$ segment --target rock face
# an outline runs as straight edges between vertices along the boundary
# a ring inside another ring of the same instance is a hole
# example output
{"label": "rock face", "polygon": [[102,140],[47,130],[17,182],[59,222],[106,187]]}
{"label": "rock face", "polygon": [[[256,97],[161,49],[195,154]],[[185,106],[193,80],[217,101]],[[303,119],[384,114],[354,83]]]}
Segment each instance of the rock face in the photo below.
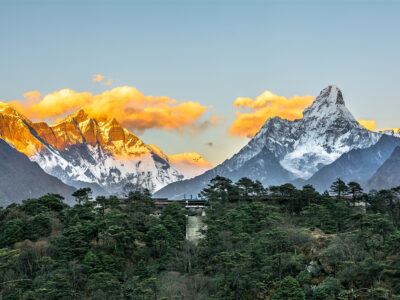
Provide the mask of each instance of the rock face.
{"label": "rock face", "polygon": [[0,140],[0,205],[4,207],[12,203],[18,202],[30,198],[40,197],[47,193],[53,193],[62,195],[67,203],[73,204],[72,194],[76,189],[65,184],[55,177],[48,174],[41,169],[37,163],[30,161],[28,157],[11,146],[1,138]]}
{"label": "rock face", "polygon": [[391,155],[384,163],[368,181],[367,186],[368,190],[377,189],[375,190],[384,189],[388,189],[400,186],[400,146],[396,147]]}
{"label": "rock face", "polygon": [[[59,178],[66,183],[77,187],[90,186],[99,194],[112,193],[120,193],[126,184],[139,188],[145,188],[154,191],[172,182],[184,179],[185,173],[174,167],[167,156],[158,147],[147,145],[139,138],[124,128],[114,119],[105,118],[101,119],[92,119],[84,110],[80,110],[64,119],[50,126],[44,122],[36,123],[32,122],[5,103],[0,103],[0,137],[13,145],[17,150],[26,154],[33,161],[37,162],[46,172]],[[192,166],[192,174],[198,166],[201,166],[199,172],[208,168],[192,159],[186,158],[186,164]],[[206,162],[198,155],[198,162]]]}
{"label": "rock face", "polygon": [[155,196],[177,198],[190,194],[195,194],[207,185],[208,181],[216,175],[225,176],[234,179],[246,176],[253,179],[258,179],[265,185],[286,183],[295,178],[303,181],[308,179],[321,168],[332,163],[343,154],[355,149],[364,149],[376,144],[382,134],[369,131],[360,125],[345,106],[342,94],[337,86],[329,86],[320,93],[311,106],[305,109],[302,119],[291,121],[277,117],[268,120],[254,137],[250,140],[248,144],[232,157],[213,169],[193,179],[171,184],[157,192]]}

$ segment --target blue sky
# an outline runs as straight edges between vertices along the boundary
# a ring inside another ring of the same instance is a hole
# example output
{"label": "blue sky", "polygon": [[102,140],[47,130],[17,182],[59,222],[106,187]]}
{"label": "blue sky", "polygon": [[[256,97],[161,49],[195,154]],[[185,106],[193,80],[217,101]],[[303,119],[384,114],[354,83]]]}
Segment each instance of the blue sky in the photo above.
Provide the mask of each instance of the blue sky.
{"label": "blue sky", "polygon": [[[235,117],[234,101],[238,96],[254,98],[266,90],[288,97],[308,94],[316,96],[323,87],[334,83],[342,89],[347,106],[357,118],[375,120],[379,127],[400,127],[398,115],[400,108],[399,86],[400,78],[400,1],[93,1],[0,1],[0,99],[6,101],[22,99],[25,92],[37,89],[43,95],[65,88],[98,93],[110,88],[92,82],[92,75],[99,73],[113,79],[112,87],[127,85],[135,87],[145,95],[166,96],[182,101],[194,101],[214,108],[213,113],[224,116],[225,120],[220,127],[207,129],[195,135],[151,129],[140,135],[146,143],[155,144],[169,154],[196,150],[215,164],[237,152],[248,140],[229,136],[227,132]],[[214,147],[205,146],[209,142],[214,142]]]}

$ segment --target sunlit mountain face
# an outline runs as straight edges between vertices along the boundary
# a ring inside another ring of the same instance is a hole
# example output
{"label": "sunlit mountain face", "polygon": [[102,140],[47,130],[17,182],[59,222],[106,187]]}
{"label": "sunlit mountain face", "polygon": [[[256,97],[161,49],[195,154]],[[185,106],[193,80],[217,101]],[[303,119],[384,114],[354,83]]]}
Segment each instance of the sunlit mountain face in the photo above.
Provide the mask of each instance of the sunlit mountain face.
{"label": "sunlit mountain face", "polygon": [[12,145],[19,151],[27,155],[31,160],[36,162],[48,173],[58,177],[67,183],[78,187],[89,185],[99,192],[120,193],[126,185],[141,188],[145,188],[154,191],[170,183],[197,175],[209,169],[212,166],[197,153],[186,153],[169,156],[163,153],[161,149],[153,145],[146,145],[142,140],[122,126],[115,118],[105,117],[92,118],[86,111],[82,109],[51,125],[44,122],[33,122],[6,103],[0,103],[0,137]]}

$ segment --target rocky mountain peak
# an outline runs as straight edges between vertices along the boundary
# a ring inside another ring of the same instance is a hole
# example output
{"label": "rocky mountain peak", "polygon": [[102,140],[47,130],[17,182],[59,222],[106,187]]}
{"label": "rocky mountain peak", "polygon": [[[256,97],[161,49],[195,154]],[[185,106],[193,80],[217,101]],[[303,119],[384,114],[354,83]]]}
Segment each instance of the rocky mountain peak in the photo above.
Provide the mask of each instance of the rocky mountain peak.
{"label": "rocky mountain peak", "polygon": [[21,120],[22,121],[28,123],[32,123],[26,117],[21,114],[10,105],[8,103],[0,101],[0,113],[3,117],[7,117]]}
{"label": "rocky mountain peak", "polygon": [[325,100],[325,99],[334,103],[338,105],[345,105],[343,98],[342,92],[341,91],[337,86],[333,85],[329,85],[328,87],[322,90],[316,100],[316,101]]}
{"label": "rocky mountain peak", "polygon": [[57,121],[52,125],[52,127],[62,123],[66,123],[74,121],[78,124],[87,121],[91,119],[87,112],[83,109],[79,109],[79,110],[69,115],[65,118]]}
{"label": "rocky mountain peak", "polygon": [[352,127],[360,129],[364,129],[357,121],[345,105],[342,93],[338,87],[332,85],[322,90],[311,105],[303,111],[303,118],[300,122],[310,129],[325,128],[325,130],[332,127],[340,128],[344,130],[350,129]]}

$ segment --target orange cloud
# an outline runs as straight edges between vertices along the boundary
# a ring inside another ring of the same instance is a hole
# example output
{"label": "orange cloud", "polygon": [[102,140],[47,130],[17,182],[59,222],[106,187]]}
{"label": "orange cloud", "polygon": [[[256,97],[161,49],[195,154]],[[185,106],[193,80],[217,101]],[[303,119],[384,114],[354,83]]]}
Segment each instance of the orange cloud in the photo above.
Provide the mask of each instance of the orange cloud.
{"label": "orange cloud", "polygon": [[168,158],[171,163],[187,163],[193,165],[202,166],[210,168],[212,168],[212,167],[211,163],[207,161],[197,153],[195,152],[185,152],[187,153],[183,153],[172,155],[168,155]]}
{"label": "orange cloud", "polygon": [[24,98],[31,102],[37,102],[41,100],[41,93],[39,91],[33,90],[35,91],[30,91],[23,94]]}
{"label": "orange cloud", "polygon": [[139,92],[136,88],[128,86],[124,86],[107,90],[100,94],[94,95],[88,92],[76,92],[70,89],[63,89],[47,95],[38,101],[34,102],[20,101],[12,101],[11,103],[15,108],[28,117],[38,120],[41,119],[54,119],[83,108],[93,117],[97,118],[108,117],[115,117],[123,126],[133,130],[138,133],[151,128],[182,132],[187,129],[193,132],[206,127],[219,125],[217,124],[221,117],[212,115],[209,120],[201,121],[200,119],[209,109],[205,106],[201,105],[197,102],[188,101],[179,103],[177,100],[164,96],[157,97],[153,96],[146,96]]}
{"label": "orange cloud", "polygon": [[95,74],[94,76],[93,74],[93,78],[92,81],[95,82],[101,82],[104,78],[104,76],[100,74]]}
{"label": "orange cloud", "polygon": [[112,84],[113,82],[114,81],[110,78],[106,78],[104,75],[100,74],[96,74],[92,76],[94,77],[93,78],[92,81],[96,83],[97,82],[102,84],[106,86],[108,86]]}
{"label": "orange cloud", "polygon": [[370,120],[358,120],[358,122],[368,130],[378,132],[393,131],[394,134],[396,134],[400,133],[400,128],[390,128],[376,129],[377,125],[376,121]]}
{"label": "orange cloud", "polygon": [[375,131],[377,125],[375,121],[371,120],[358,120],[358,121],[362,126],[371,131]]}
{"label": "orange cloud", "polygon": [[302,96],[295,96],[291,98],[287,98],[283,96],[279,96],[269,91],[266,91],[254,100],[252,98],[242,97],[237,98],[234,102],[234,107],[245,109],[250,109],[250,112],[242,113],[239,109],[236,113],[236,119],[233,124],[229,129],[230,135],[235,136],[252,138],[257,133],[265,122],[270,118],[277,116],[284,119],[293,120],[303,118],[303,110],[313,102],[314,98],[310,95]]}
{"label": "orange cloud", "polygon": [[212,164],[203,159],[198,153],[194,152],[188,153],[183,153],[172,155],[168,155],[168,158],[173,167],[178,170],[183,174],[184,174],[186,179],[194,177],[203,173],[208,170],[212,168]]}
{"label": "orange cloud", "polygon": [[108,79],[105,83],[104,81],[104,85],[108,86],[112,84],[113,82],[113,80],[112,79]]}

